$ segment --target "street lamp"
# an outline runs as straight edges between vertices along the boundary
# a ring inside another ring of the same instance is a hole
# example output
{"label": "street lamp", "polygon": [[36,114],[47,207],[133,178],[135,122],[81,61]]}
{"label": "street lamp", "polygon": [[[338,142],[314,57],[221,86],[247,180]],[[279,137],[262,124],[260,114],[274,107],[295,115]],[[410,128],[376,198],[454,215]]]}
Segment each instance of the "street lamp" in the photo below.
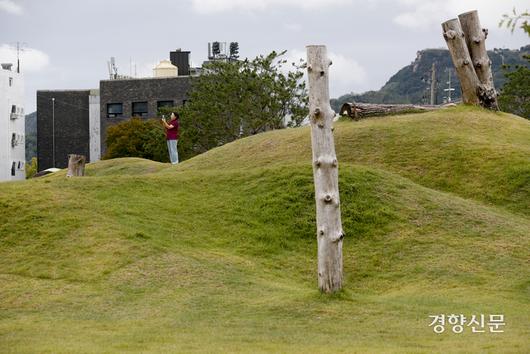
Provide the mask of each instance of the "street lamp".
{"label": "street lamp", "polygon": [[52,98],[52,167],[55,167],[55,98]]}

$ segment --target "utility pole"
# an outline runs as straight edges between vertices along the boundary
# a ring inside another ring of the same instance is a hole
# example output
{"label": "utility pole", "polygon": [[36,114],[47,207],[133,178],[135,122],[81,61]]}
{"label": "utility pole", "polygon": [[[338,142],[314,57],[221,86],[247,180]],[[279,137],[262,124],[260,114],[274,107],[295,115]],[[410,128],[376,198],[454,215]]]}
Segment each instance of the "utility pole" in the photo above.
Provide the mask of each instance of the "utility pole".
{"label": "utility pole", "polygon": [[55,98],[52,98],[52,167],[55,167]]}
{"label": "utility pole", "polygon": [[451,87],[451,71],[449,68],[448,73],[448,82],[447,80],[448,88],[443,90],[446,92],[447,92],[446,99],[447,99],[447,103],[451,103],[451,92],[455,90],[455,89]]}
{"label": "utility pole", "polygon": [[435,105],[436,103],[436,86],[435,88],[436,82],[436,69],[434,61],[432,64],[431,77],[430,99],[430,105]]}

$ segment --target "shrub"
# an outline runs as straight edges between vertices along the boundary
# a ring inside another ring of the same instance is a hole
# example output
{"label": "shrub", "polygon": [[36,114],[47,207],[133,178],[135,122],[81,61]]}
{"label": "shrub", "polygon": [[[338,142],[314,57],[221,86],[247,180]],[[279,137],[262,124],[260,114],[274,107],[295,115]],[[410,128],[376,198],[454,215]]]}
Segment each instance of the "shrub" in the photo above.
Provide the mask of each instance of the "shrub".
{"label": "shrub", "polygon": [[107,149],[103,159],[108,159],[122,157],[139,157],[161,162],[169,162],[165,135],[165,131],[158,119],[153,119],[145,120],[138,118],[133,118],[112,126],[107,129],[107,135],[106,139]]}
{"label": "shrub", "polygon": [[30,178],[34,177],[37,172],[38,168],[37,157],[32,157],[30,163],[25,163],[26,178]]}

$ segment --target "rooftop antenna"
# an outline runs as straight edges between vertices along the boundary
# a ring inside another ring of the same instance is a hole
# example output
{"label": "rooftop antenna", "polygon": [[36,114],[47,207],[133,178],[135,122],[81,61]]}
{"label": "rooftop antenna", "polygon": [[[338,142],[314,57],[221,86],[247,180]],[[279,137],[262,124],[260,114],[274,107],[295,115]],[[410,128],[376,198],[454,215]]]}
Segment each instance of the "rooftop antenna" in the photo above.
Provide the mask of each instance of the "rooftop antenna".
{"label": "rooftop antenna", "polygon": [[118,69],[115,63],[115,57],[111,57],[110,59],[111,60],[107,62],[109,73],[110,80],[117,79],[118,77]]}
{"label": "rooftop antenna", "polygon": [[228,59],[228,55],[226,42],[223,42],[216,41],[212,42],[208,42],[208,59],[211,60],[224,60]]}
{"label": "rooftop antenna", "polygon": [[20,53],[26,50],[24,48],[26,45],[26,43],[23,43],[17,42],[17,73],[20,73]]}
{"label": "rooftop antenna", "polygon": [[107,67],[109,75],[109,77],[112,81],[112,71],[110,61],[107,61]]}
{"label": "rooftop antenna", "polygon": [[28,45],[26,43],[22,43],[17,41],[16,44],[17,65],[17,73],[20,73],[20,59],[21,53],[25,51],[25,47]]}

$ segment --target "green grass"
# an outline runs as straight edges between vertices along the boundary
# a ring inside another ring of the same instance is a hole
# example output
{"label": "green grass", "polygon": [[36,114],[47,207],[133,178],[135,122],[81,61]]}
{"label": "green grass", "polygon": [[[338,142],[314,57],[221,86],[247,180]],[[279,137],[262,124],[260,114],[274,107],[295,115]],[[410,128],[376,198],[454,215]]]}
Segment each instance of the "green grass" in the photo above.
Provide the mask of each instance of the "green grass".
{"label": "green grass", "polygon": [[[514,116],[460,107],[443,111],[337,123],[335,133],[340,169],[341,210],[346,237],[344,244],[344,291],[331,297],[319,294],[316,282],[315,214],[309,128],[290,129],[262,134],[215,149],[175,167],[139,159],[116,159],[87,165],[87,177],[66,179],[64,172],[34,180],[0,184],[0,352],[52,353],[63,352],[248,352],[343,353],[528,352],[530,306],[530,250],[530,123]],[[428,315],[441,314],[505,314],[505,333],[461,334],[433,334]]]}

